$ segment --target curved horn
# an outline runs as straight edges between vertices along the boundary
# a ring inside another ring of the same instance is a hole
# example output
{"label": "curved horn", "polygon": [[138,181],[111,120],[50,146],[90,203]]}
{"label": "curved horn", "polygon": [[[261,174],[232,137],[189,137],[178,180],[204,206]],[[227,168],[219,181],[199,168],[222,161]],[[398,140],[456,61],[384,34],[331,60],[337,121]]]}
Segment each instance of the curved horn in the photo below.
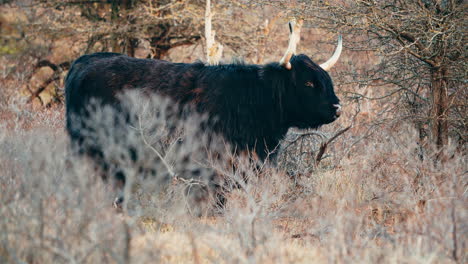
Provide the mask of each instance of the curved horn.
{"label": "curved horn", "polygon": [[290,35],[289,33],[289,41],[288,48],[279,63],[284,67],[289,70],[292,68],[290,61],[291,57],[296,53],[296,48],[298,43],[300,39],[300,32],[302,25],[302,20],[297,21],[294,19],[289,22]]}
{"label": "curved horn", "polygon": [[340,35],[338,39],[338,44],[336,49],[334,53],[330,59],[324,63],[319,65],[321,66],[320,67],[324,69],[326,71],[330,70],[338,60],[341,54],[342,48],[342,36]]}

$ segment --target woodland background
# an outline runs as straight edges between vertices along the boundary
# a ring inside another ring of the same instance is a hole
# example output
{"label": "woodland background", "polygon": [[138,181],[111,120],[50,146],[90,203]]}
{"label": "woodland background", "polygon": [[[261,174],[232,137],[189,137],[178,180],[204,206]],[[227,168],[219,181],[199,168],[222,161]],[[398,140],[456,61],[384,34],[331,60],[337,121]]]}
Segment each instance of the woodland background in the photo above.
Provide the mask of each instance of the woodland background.
{"label": "woodland background", "polygon": [[[120,0],[62,1],[2,0],[0,4],[0,257],[1,263],[151,263],[156,260],[173,263],[257,263],[363,262],[402,263],[467,263],[467,101],[467,3],[461,0],[359,1],[338,0],[322,1],[228,1],[216,0],[211,3],[216,41],[224,46],[222,62],[242,61],[258,64],[279,60],[287,46],[288,33],[287,22],[292,18],[305,19],[297,52],[306,54],[318,63],[325,61],[333,52],[338,34],[343,36],[344,49],[340,60],[330,73],[343,106],[343,114],[339,120],[316,131],[291,130],[281,146],[279,168],[253,166],[250,161],[236,157],[237,170],[223,172],[241,187],[228,193],[228,204],[219,215],[198,217],[190,210],[191,204],[183,199],[187,182],[175,183],[170,192],[150,188],[134,182],[134,209],[125,214],[116,214],[111,205],[112,197],[93,169],[70,155],[64,127],[63,79],[73,60],[83,54],[101,51],[114,51],[141,58],[165,59],[174,62],[205,61],[205,0]],[[177,158],[194,149],[184,148],[172,160],[177,165]],[[239,179],[240,173],[250,176],[248,182]]]}

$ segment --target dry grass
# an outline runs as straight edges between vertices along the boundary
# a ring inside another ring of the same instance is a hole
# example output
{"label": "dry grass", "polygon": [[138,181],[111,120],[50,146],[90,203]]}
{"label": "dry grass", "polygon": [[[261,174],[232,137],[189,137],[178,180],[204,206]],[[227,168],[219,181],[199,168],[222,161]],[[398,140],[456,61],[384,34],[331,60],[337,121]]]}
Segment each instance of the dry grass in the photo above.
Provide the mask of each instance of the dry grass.
{"label": "dry grass", "polygon": [[[326,138],[352,123],[353,127],[329,146],[322,162],[317,166],[313,162],[322,136],[303,137],[280,155],[279,169],[254,165],[246,157],[231,158],[236,167],[234,171],[214,161],[200,163],[202,142],[192,133],[185,134],[186,143],[174,149],[168,148],[173,140],[167,133],[165,117],[143,116],[152,122],[132,131],[126,139],[144,154],[140,164],[148,164],[159,171],[168,172],[150,145],[171,154],[167,157],[174,170],[189,172],[201,167],[207,172],[200,177],[205,181],[213,170],[241,187],[227,193],[227,205],[221,212],[215,211],[212,200],[187,195],[188,181],[164,181],[156,177],[143,179],[130,164],[125,164],[133,182],[127,189],[128,209],[126,214],[118,214],[111,205],[116,193],[110,185],[102,182],[92,164],[71,154],[64,129],[63,104],[53,104],[48,108],[36,108],[18,95],[24,90],[32,61],[22,58],[0,59],[0,263],[315,263],[467,263],[467,197],[467,155],[448,147],[441,163],[433,160],[438,153],[426,143],[420,142],[416,133],[407,122],[399,120],[394,108],[400,106],[390,99],[383,103],[369,100],[344,100],[344,115],[334,124],[324,127],[319,131]],[[343,60],[352,66],[366,68],[371,59],[347,50]],[[347,85],[337,85],[338,92],[350,90],[376,97],[386,92]],[[125,150],[118,144],[109,144],[109,155],[116,157]],[[178,162],[187,156],[193,159],[188,163]],[[275,40],[283,29],[275,28]],[[177,124],[186,129],[188,124]],[[331,72],[336,81],[338,74]],[[188,127],[197,125],[195,120]],[[277,59],[273,56],[265,61]]]}
{"label": "dry grass", "polygon": [[[49,113],[23,110],[17,113],[13,104],[3,108],[11,111],[24,126],[2,126],[0,134],[0,203],[0,259],[2,263],[152,263],[156,261],[167,263],[307,263],[313,261],[319,263],[337,262],[342,263],[466,263],[467,201],[466,155],[447,150],[447,159],[441,163],[435,163],[430,148],[420,149],[415,132],[406,126],[384,126],[350,149],[343,141],[336,142],[333,152],[317,169],[290,177],[282,170],[254,165],[243,157],[235,158],[236,170],[232,171],[213,163],[204,164],[241,186],[227,194],[228,201],[221,215],[200,217],[194,211],[193,196],[186,196],[187,183],[163,185],[156,179],[141,179],[135,175],[128,214],[117,214],[111,205],[115,194],[111,187],[103,183],[89,162],[78,159],[70,153],[67,138],[62,128],[57,128],[64,121]],[[179,147],[170,164],[177,164],[177,158],[198,149]],[[349,133],[339,140],[353,140],[357,135]],[[148,149],[147,145],[141,143],[141,149]],[[153,143],[163,138],[153,137]],[[156,168],[162,170],[161,164],[157,162]]]}

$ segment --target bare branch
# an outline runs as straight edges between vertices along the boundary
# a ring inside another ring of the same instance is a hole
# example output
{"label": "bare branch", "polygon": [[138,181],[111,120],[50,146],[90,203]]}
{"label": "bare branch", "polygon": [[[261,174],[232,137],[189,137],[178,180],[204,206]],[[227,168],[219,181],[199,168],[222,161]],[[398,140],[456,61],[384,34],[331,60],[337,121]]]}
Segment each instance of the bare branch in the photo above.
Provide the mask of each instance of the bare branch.
{"label": "bare branch", "polygon": [[316,161],[316,165],[318,165],[322,159],[323,155],[325,152],[328,145],[337,138],[343,134],[347,131],[353,126],[351,125],[349,125],[349,126],[339,131],[326,142],[322,143],[321,147],[320,148],[315,160]]}
{"label": "bare branch", "polygon": [[219,64],[220,59],[222,55],[223,50],[223,46],[217,42],[215,40],[215,31],[212,30],[212,20],[213,14],[211,11],[211,2],[210,0],[206,0],[205,21],[205,33],[206,45],[207,63],[210,65],[215,65]]}
{"label": "bare branch", "polygon": [[156,149],[148,142],[144,133],[144,131],[141,119],[142,118],[138,117],[139,127],[139,131],[144,144],[154,152],[158,157],[166,168],[169,173],[172,177],[175,177],[176,175],[174,171],[170,165],[159,151]]}

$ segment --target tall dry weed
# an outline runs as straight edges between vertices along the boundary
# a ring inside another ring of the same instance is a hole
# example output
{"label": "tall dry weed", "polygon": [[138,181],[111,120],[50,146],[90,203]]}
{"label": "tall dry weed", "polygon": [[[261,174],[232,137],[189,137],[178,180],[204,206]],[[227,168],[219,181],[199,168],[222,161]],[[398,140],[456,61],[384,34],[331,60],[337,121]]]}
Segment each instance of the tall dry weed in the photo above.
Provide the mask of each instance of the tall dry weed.
{"label": "tall dry weed", "polygon": [[[445,152],[446,160],[435,163],[436,150],[421,144],[414,130],[406,125],[385,126],[361,139],[352,131],[343,135],[329,151],[329,155],[320,165],[298,164],[304,168],[314,168],[298,174],[291,174],[268,163],[261,163],[248,156],[229,156],[224,143],[208,138],[198,137],[198,120],[171,123],[167,122],[169,113],[163,111],[167,105],[158,98],[147,102],[137,101],[135,124],[123,132],[110,129],[98,136],[105,145],[105,157],[123,168],[128,178],[125,194],[128,203],[126,213],[118,214],[111,205],[116,193],[112,185],[101,180],[101,173],[93,163],[72,153],[65,131],[55,129],[56,118],[45,118],[32,128],[2,126],[0,135],[0,261],[7,263],[152,263],[156,261],[175,263],[307,263],[313,262],[360,263],[466,263],[467,225],[466,156],[453,147]],[[210,191],[210,181],[213,174],[222,178],[225,207],[216,207],[216,194]],[[101,125],[115,120],[109,118],[105,109],[95,115]],[[138,159],[132,160],[129,155],[129,145],[138,152]],[[40,115],[24,115],[18,112],[18,117],[25,119]]]}

